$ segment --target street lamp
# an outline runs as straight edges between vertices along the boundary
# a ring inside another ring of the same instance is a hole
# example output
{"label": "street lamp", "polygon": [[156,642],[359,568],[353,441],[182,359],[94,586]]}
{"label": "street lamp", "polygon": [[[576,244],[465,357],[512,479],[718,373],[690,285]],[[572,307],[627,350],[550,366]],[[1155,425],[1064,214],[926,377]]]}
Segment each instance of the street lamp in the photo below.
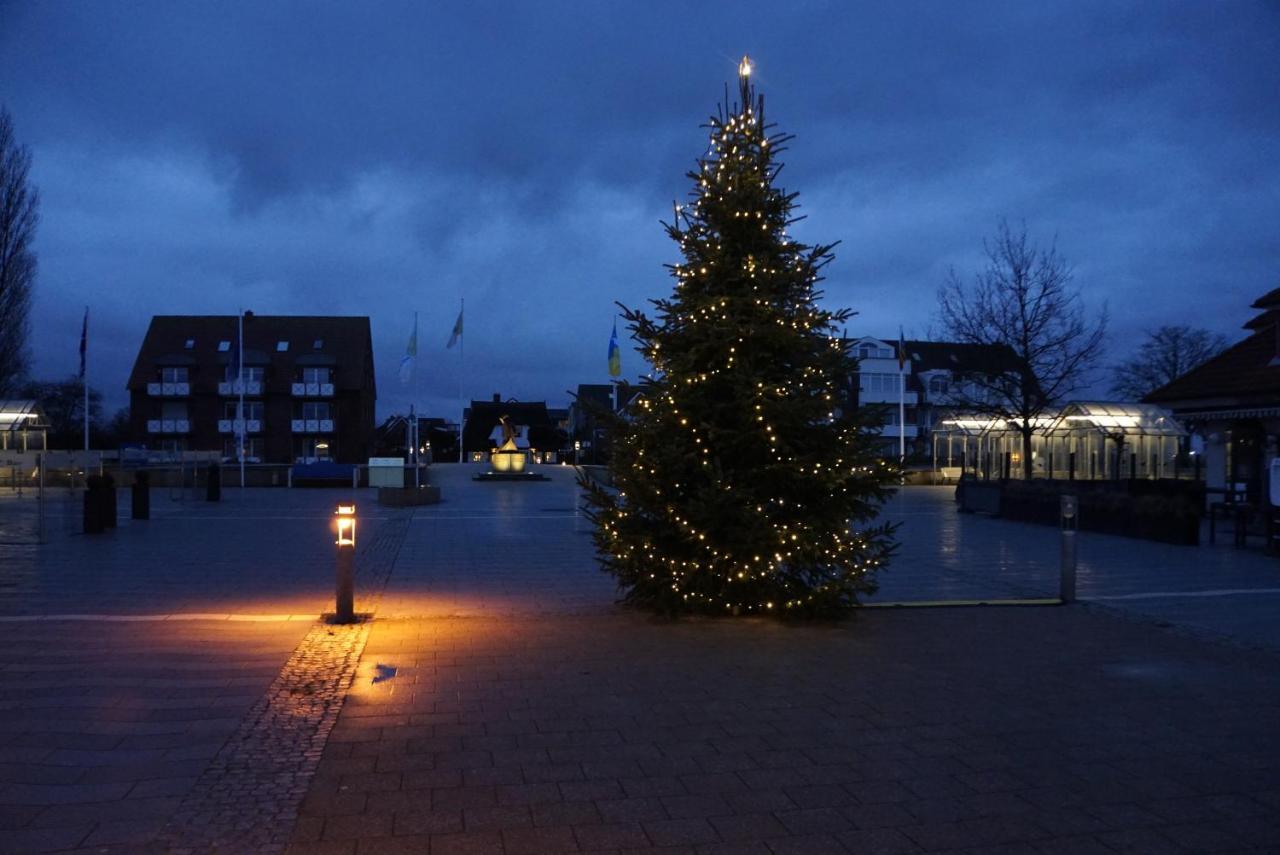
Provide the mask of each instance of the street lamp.
{"label": "street lamp", "polygon": [[336,602],[334,623],[347,624],[355,622],[354,605],[354,557],[356,538],[356,507],[354,503],[344,504],[339,503],[335,512],[336,551]]}

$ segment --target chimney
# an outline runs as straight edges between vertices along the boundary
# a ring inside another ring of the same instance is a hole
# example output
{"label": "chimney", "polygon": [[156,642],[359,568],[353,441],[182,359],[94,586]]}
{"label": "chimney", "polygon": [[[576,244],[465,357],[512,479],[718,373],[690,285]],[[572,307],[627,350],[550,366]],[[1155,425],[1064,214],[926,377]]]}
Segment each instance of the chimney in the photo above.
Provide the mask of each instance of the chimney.
{"label": "chimney", "polygon": [[501,403],[501,398],[500,393],[495,392],[492,399],[494,403]]}

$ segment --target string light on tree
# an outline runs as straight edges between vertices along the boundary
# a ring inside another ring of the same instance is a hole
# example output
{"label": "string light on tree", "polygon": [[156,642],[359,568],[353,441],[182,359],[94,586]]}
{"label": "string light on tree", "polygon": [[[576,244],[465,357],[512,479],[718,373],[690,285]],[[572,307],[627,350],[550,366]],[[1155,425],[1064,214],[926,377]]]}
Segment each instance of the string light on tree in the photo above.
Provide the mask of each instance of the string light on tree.
{"label": "string light on tree", "polygon": [[821,269],[832,260],[832,245],[805,246],[791,237],[796,195],[774,186],[787,136],[774,132],[751,82],[753,64],[745,55],[738,65],[738,103],[723,105],[707,123],[709,146],[690,172],[691,200],[674,204],[667,230],[682,258],[668,267],[676,285],[669,297],[653,300],[651,313],[622,307],[632,335],[654,371],[638,386],[624,414],[607,418],[613,438],[612,489],[583,478],[600,563],[617,579],[628,601],[668,613],[705,612],[721,614],[842,612],[875,588],[874,577],[891,553],[891,528],[876,519],[896,472],[877,455],[873,422],[838,405],[857,365],[836,332],[853,312],[820,307]]}

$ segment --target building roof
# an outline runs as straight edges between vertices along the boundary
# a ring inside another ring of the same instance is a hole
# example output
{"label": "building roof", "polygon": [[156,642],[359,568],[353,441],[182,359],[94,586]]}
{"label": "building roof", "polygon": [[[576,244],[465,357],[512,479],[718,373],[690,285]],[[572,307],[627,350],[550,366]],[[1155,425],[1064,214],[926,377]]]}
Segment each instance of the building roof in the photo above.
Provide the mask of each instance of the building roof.
{"label": "building roof", "polygon": [[[1015,352],[1006,344],[977,344],[923,340],[904,340],[903,344],[912,364],[912,374],[943,369],[953,373],[978,373],[995,374],[1018,370],[1021,362]],[[896,358],[898,338],[880,338],[867,336],[846,340],[850,342],[875,341],[893,350],[895,356],[887,358]]]}
{"label": "building roof", "polygon": [[[290,375],[296,366],[333,365],[336,369],[333,383],[340,388],[374,387],[371,326],[368,316],[270,316],[247,313],[244,322],[244,356],[246,365],[269,365]],[[237,316],[153,316],[127,383],[129,389],[145,388],[146,383],[155,381],[154,370],[158,366],[225,365],[233,358],[237,339]],[[283,341],[289,342],[287,350],[279,351],[276,344]],[[230,342],[230,350],[219,351],[221,341]]]}
{"label": "building roof", "polygon": [[1251,306],[1251,308],[1261,309],[1280,308],[1280,286],[1273,289],[1266,294],[1256,300]]}
{"label": "building roof", "polygon": [[584,402],[589,401],[606,408],[612,408],[614,399],[614,386],[610,384],[579,384],[575,397],[576,402]]}
{"label": "building roof", "polygon": [[48,427],[47,421],[38,401],[30,399],[0,399],[0,431],[18,431],[24,429],[42,429]]}
{"label": "building roof", "polygon": [[[1090,432],[1110,436],[1184,437],[1187,433],[1168,410],[1149,404],[1090,401],[1073,401],[1059,408],[1049,408],[1031,422],[1035,433],[1041,436],[1060,436]],[[1016,422],[981,414],[953,413],[938,421],[933,433],[947,434],[978,435],[996,434],[1016,431]]]}
{"label": "building roof", "polygon": [[1003,344],[976,344],[919,340],[905,340],[904,344],[907,353],[911,359],[913,374],[934,370],[945,370],[955,373],[975,373],[996,374],[1019,369],[1021,362],[1012,348]]}
{"label": "building roof", "polygon": [[1226,405],[1247,403],[1280,402],[1280,365],[1276,361],[1276,338],[1273,323],[1146,396],[1143,401],[1164,404],[1216,401]]}

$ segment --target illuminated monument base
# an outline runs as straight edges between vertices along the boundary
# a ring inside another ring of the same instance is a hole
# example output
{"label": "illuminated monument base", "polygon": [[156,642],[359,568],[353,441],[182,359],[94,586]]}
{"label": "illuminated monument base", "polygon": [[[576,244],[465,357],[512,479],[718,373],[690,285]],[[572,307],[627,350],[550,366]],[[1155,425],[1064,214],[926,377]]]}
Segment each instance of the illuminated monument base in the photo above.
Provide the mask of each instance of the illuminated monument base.
{"label": "illuminated monument base", "polygon": [[508,437],[499,448],[490,454],[491,471],[474,476],[473,480],[484,481],[544,481],[549,480],[546,476],[526,470],[527,454],[516,446],[514,439]]}

